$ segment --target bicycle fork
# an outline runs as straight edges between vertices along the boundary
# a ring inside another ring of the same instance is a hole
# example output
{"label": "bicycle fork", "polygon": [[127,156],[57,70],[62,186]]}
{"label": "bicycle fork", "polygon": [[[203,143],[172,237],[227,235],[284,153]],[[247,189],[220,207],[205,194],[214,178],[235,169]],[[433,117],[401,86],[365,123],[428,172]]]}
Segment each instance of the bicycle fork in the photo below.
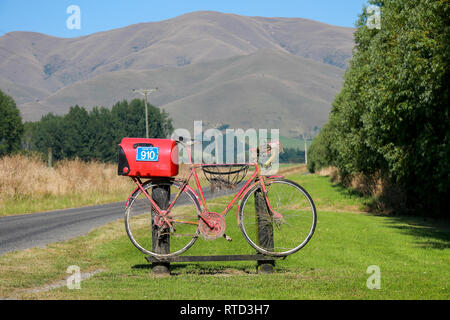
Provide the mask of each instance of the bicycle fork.
{"label": "bicycle fork", "polygon": [[[132,180],[136,183],[138,187],[141,191],[151,203],[154,209],[155,208],[156,209],[158,216],[159,217],[163,219],[163,223],[157,223],[158,226],[162,226],[165,221],[171,230],[173,227],[169,220],[166,217],[169,211],[165,210],[161,210],[159,207],[152,198],[143,187],[141,182],[139,178],[133,177],[132,176]],[[156,220],[155,223],[156,225]]]}

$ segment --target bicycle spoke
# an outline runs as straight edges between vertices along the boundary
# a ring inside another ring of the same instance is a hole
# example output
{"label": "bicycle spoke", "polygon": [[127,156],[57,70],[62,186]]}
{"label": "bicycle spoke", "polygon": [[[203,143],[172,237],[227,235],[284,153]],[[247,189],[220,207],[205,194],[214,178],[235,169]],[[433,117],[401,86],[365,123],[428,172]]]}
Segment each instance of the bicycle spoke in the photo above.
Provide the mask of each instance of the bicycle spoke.
{"label": "bicycle spoke", "polygon": [[[199,205],[194,196],[189,193],[185,190],[179,196],[176,203],[165,216],[160,215],[147,198],[139,189],[132,198],[126,210],[125,219],[127,232],[130,239],[135,246],[144,253],[155,256],[167,256],[180,254],[188,249],[195,242],[198,237],[198,213],[201,211]],[[170,189],[171,199],[179,192],[180,186],[175,183],[165,183],[166,187]],[[164,241],[166,248],[168,247],[170,251],[163,254],[154,251],[159,241]],[[144,189],[152,196],[153,185],[151,183],[144,185]],[[160,186],[165,184],[158,184]]]}
{"label": "bicycle spoke", "polygon": [[172,236],[177,237],[189,237],[198,238],[198,234],[182,234],[175,233],[171,234]]}
{"label": "bicycle spoke", "polygon": [[[298,185],[288,180],[280,179],[274,181],[267,186],[267,197],[271,209],[270,214],[259,212],[262,209],[256,210],[256,196],[258,187],[256,187],[246,195],[239,213],[241,229],[248,242],[259,251],[263,253],[284,256],[288,255],[297,251],[303,247],[309,240],[314,232],[316,220],[316,214],[314,205],[308,194]],[[266,230],[261,233],[261,229]],[[265,231],[269,235],[264,235]]]}

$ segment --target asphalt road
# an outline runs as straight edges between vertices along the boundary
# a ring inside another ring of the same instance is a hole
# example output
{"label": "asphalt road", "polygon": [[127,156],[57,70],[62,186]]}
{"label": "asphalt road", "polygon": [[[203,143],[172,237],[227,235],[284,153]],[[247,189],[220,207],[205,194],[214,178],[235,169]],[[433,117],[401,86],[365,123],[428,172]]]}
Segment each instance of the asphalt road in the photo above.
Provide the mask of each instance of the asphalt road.
{"label": "asphalt road", "polygon": [[25,249],[35,247],[43,247],[49,243],[61,241],[77,237],[86,234],[93,229],[118,219],[123,219],[125,202],[120,202],[105,205],[93,206],[47,212],[4,217],[0,218],[0,255],[12,251]]}
{"label": "asphalt road", "polygon": [[[12,251],[36,247],[43,247],[49,243],[67,240],[73,238],[89,233],[93,229],[99,227],[113,221],[124,218],[125,206],[125,201],[110,204],[85,207],[30,214],[10,216],[0,218],[0,255]],[[213,195],[208,187],[203,189],[206,200],[216,197],[235,192],[234,190],[226,190],[216,191]],[[124,234],[126,233],[124,224]]]}
{"label": "asphalt road", "polygon": [[[66,240],[87,234],[93,229],[99,227],[116,220],[124,218],[125,201],[110,204],[84,207],[46,212],[4,217],[0,218],[0,255],[12,251],[36,247],[43,247],[49,243],[57,242]],[[208,186],[203,189],[206,200],[221,196],[237,192],[244,183],[242,181],[235,190],[223,190],[212,193]],[[124,225],[124,234],[126,233]]]}

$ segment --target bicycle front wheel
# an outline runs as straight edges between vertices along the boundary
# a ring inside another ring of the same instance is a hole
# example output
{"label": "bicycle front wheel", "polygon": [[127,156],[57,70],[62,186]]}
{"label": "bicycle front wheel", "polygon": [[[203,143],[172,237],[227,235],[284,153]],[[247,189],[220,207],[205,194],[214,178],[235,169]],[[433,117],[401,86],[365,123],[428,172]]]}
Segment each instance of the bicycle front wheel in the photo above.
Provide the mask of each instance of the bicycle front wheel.
{"label": "bicycle front wheel", "polygon": [[[184,252],[192,246],[197,239],[199,234],[198,226],[200,211],[201,213],[200,205],[195,196],[188,190],[183,190],[179,196],[175,204],[167,215],[166,220],[170,222],[171,226],[170,228],[158,213],[152,204],[142,191],[139,188],[131,197],[125,211],[125,225],[128,236],[135,247],[145,254],[161,258],[165,258],[178,255]],[[148,182],[143,185],[143,189],[154,199],[162,196],[160,194],[155,197],[155,193],[165,193],[165,197],[169,192],[170,202],[177,195],[182,185],[175,182],[162,182],[154,183]],[[159,204],[161,209],[167,208],[169,203]]]}
{"label": "bicycle front wheel", "polygon": [[287,256],[296,252],[305,246],[309,241],[313,235],[316,226],[317,218],[316,209],[312,199],[304,188],[294,182],[284,179],[276,179],[266,185],[268,202],[266,200],[259,184],[254,187],[244,196],[239,213],[239,221],[241,230],[244,236],[251,246],[261,253],[274,256]]}

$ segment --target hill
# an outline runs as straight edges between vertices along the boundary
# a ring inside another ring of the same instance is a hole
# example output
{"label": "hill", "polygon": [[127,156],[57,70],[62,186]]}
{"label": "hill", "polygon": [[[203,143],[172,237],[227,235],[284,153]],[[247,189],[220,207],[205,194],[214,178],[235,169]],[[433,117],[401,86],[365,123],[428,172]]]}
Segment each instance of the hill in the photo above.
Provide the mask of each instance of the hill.
{"label": "hill", "polygon": [[[264,105],[266,109],[284,105],[288,100],[291,105],[316,107],[317,96],[304,96],[304,90],[294,94],[299,87],[291,81],[275,76],[271,73],[277,69],[298,70],[300,59],[304,59],[302,65],[313,65],[318,73],[310,87],[313,91],[324,92],[320,99],[326,109],[315,112],[327,116],[335,90],[327,91],[330,81],[320,82],[321,78],[328,79],[330,73],[344,70],[353,46],[353,29],[333,26],[305,19],[250,17],[206,11],[189,13],[169,20],[138,24],[77,38],[64,39],[31,32],[12,32],[0,37],[0,88],[15,98],[26,120],[37,120],[46,112],[64,113],[73,102],[67,96],[76,96],[78,104],[89,108],[95,105],[111,106],[111,101],[131,97],[125,88],[156,85],[162,89],[152,102],[159,106],[163,105],[170,112],[180,109],[181,104],[196,103],[186,107],[202,113],[213,107],[208,102],[213,102],[214,107],[224,110],[231,105],[254,107]],[[182,85],[188,82],[188,73],[204,78],[190,85]],[[252,73],[245,76],[237,71],[239,63]],[[116,88],[123,83],[122,89],[109,93],[108,88]],[[225,64],[230,62],[235,66],[225,71]],[[101,86],[81,90],[88,84]],[[263,63],[273,63],[268,71]],[[271,123],[272,115],[261,124]],[[284,58],[272,61],[277,54]],[[283,59],[287,60],[281,66],[276,65]],[[249,117],[248,122],[255,126],[255,122]],[[178,115],[171,114],[179,124]],[[324,123],[326,118],[314,122]],[[236,86],[240,88],[241,94],[235,90]],[[235,71],[239,75],[231,76]],[[249,108],[248,113],[255,114]],[[303,114],[310,112],[305,109]]]}
{"label": "hill", "polygon": [[130,99],[137,96],[132,93],[132,88],[157,85],[162,88],[150,97],[151,104],[159,106],[168,112],[174,120],[175,127],[192,128],[194,119],[228,124],[233,128],[281,128],[284,136],[289,133],[287,127],[292,129],[304,125],[322,125],[327,118],[330,103],[340,87],[343,71],[339,68],[326,65],[276,50],[264,49],[253,54],[174,68],[165,68],[147,71],[126,70],[102,74],[92,79],[77,82],[58,91],[40,102],[22,104],[22,111],[26,118],[32,118],[34,110],[38,109],[47,112],[66,113],[70,106],[77,104],[87,106],[110,106],[124,98]]}

